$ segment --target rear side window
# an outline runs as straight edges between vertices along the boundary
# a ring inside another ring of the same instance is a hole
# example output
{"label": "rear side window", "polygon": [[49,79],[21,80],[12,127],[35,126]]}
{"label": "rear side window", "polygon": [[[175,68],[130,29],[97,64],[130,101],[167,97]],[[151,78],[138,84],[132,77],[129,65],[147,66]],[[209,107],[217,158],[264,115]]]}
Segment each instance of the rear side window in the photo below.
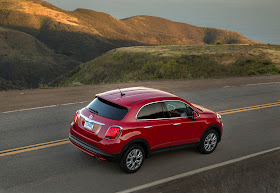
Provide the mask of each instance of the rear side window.
{"label": "rear side window", "polygon": [[97,97],[97,98],[94,99],[86,108],[90,111],[103,117],[116,120],[122,120],[126,114],[127,114],[128,110],[127,108],[116,104],[105,100]]}
{"label": "rear side window", "polygon": [[137,116],[137,119],[154,119],[165,118],[163,111],[163,103],[161,102],[157,103],[150,104],[148,105],[143,107],[140,111]]}

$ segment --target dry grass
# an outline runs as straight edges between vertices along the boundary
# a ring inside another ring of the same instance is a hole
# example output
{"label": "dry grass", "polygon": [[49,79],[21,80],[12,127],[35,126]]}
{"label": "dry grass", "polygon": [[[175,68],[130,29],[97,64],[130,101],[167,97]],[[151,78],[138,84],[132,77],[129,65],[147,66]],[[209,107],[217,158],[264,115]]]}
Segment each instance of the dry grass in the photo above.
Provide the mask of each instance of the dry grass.
{"label": "dry grass", "polygon": [[268,49],[263,49],[262,52],[267,53],[268,56],[272,61],[274,63],[280,68],[280,51]]}
{"label": "dry grass", "polygon": [[[28,0],[2,0],[0,1],[1,5],[6,5],[6,6],[2,8],[9,10],[17,11],[37,16],[45,16],[54,19],[55,21],[69,25],[78,26],[80,26],[80,22],[77,18],[62,12],[58,11],[45,7],[41,5]],[[9,2],[8,4],[6,3]]]}
{"label": "dry grass", "polygon": [[[116,82],[122,82],[146,80],[171,79],[179,79],[183,78],[187,79],[204,78],[218,78],[234,76],[242,76],[268,74],[280,74],[279,63],[272,59],[280,52],[276,47],[265,45],[206,45],[204,46],[149,46],[129,47],[116,49],[107,53],[102,56],[95,59],[88,63],[84,63],[69,73],[54,82],[50,85],[57,86],[72,86],[75,82],[79,82],[83,84],[94,84]],[[272,54],[267,50],[272,50]]]}
{"label": "dry grass", "polygon": [[212,45],[202,46],[199,45],[195,46],[148,46],[150,47],[144,46],[126,47],[117,49],[121,52],[134,53],[147,53],[151,54],[155,56],[167,56],[165,57],[171,56],[194,55],[210,55],[217,60],[223,64],[231,64],[235,62],[236,58],[245,57],[249,57],[264,56],[271,60],[275,65],[280,65],[280,50],[275,49],[278,48],[273,46],[259,45]]}
{"label": "dry grass", "polygon": [[[41,6],[41,5],[26,1],[20,1],[22,2],[18,3],[19,8],[15,10],[29,14],[49,17],[53,19],[58,22],[70,25],[76,26],[80,26],[80,21],[76,18],[67,14],[57,11]],[[8,0],[10,1],[12,0]]]}

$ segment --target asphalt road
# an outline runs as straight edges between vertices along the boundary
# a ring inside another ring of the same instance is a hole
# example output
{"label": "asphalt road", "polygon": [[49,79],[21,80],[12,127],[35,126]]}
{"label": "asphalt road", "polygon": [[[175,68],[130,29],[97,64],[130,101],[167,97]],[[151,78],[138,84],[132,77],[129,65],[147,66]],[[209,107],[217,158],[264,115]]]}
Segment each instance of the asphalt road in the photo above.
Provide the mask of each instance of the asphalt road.
{"label": "asphalt road", "polygon": [[[70,144],[65,144],[38,150],[0,157],[0,192],[47,192],[95,192],[99,193],[106,192],[114,192],[123,190],[164,178],[210,165],[264,150],[280,146],[280,125],[280,106],[265,108],[223,115],[224,129],[224,135],[215,152],[209,155],[202,155],[193,148],[156,155],[146,160],[142,168],[137,173],[128,175],[121,172],[117,164],[106,162],[99,162],[94,158],[83,153]],[[0,151],[40,143],[67,138],[71,121],[77,109],[82,108],[86,103],[68,105],[8,113],[0,113],[1,124],[0,129]],[[199,90],[175,93],[179,96],[189,101],[206,107],[216,111],[220,111],[280,101],[280,83],[271,84],[231,87]]]}

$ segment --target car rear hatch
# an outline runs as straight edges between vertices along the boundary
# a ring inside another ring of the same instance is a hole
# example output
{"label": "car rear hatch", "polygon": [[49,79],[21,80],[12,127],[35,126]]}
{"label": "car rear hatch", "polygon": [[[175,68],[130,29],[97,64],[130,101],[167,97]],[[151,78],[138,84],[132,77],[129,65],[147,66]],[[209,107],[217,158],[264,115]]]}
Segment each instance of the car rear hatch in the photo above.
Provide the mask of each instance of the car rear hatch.
{"label": "car rear hatch", "polygon": [[128,110],[128,109],[119,105],[104,100],[100,98],[95,98],[88,106],[80,110],[79,116],[78,117],[76,121],[76,129],[79,133],[88,138],[95,141],[98,141],[103,140],[109,127],[113,125],[118,125],[119,121],[124,118]]}

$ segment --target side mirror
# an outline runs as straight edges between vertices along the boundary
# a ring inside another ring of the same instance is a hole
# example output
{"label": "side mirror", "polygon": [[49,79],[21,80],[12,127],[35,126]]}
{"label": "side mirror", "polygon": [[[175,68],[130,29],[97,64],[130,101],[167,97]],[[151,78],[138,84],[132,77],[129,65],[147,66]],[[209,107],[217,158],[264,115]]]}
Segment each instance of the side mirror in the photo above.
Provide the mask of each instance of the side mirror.
{"label": "side mirror", "polygon": [[197,119],[198,115],[196,111],[193,111],[192,114],[191,119],[194,121]]}

